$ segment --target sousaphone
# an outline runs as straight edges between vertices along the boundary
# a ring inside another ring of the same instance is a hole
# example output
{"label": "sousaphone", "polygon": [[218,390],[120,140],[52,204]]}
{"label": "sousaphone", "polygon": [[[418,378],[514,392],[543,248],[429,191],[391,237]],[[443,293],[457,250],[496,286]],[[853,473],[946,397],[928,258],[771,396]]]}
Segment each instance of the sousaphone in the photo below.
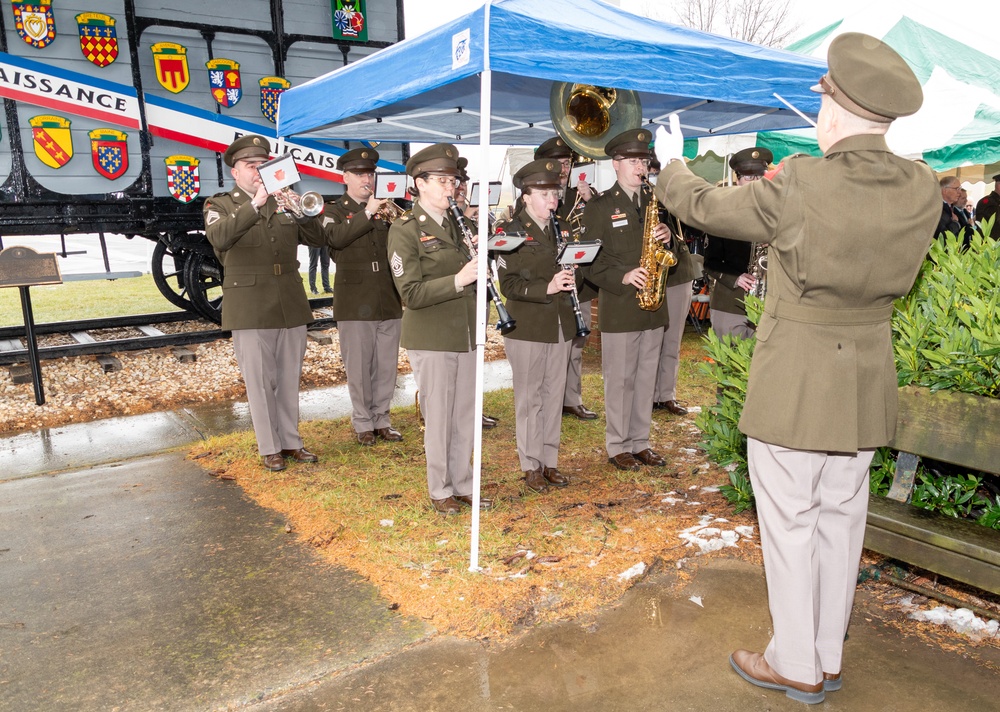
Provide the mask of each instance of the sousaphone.
{"label": "sousaphone", "polygon": [[638,94],[634,91],[565,82],[553,82],[550,94],[550,112],[554,128],[558,134],[576,153],[594,160],[608,158],[603,148],[609,140],[624,131],[640,127],[642,122],[642,110]]}

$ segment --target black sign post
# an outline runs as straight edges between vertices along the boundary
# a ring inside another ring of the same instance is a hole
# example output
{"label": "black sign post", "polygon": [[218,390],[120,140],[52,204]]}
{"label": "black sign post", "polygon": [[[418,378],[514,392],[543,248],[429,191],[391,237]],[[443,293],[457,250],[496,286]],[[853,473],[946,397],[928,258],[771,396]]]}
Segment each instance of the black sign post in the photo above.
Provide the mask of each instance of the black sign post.
{"label": "black sign post", "polygon": [[26,333],[36,405],[43,405],[45,401],[29,288],[34,285],[61,284],[62,280],[55,253],[39,253],[28,247],[17,246],[0,250],[0,287],[19,287]]}

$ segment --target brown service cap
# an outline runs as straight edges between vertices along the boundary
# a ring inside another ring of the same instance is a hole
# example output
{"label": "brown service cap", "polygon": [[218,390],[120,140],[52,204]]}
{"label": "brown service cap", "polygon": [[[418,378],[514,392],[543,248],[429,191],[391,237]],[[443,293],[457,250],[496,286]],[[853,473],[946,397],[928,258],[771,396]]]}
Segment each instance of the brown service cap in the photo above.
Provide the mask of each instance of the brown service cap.
{"label": "brown service cap", "polygon": [[1000,180],[1000,174],[998,174],[993,176],[992,175],[992,180],[995,181],[996,181]]}
{"label": "brown service cap", "polygon": [[834,101],[852,113],[871,121],[888,123],[896,118],[913,114],[920,108],[923,100],[922,88],[911,68],[896,51],[878,39],[862,33],[851,32],[839,35],[831,43],[828,50],[828,71],[811,90],[829,95]]}
{"label": "brown service cap", "polygon": [[562,158],[572,158],[573,151],[560,136],[555,136],[545,141],[534,151],[534,159],[549,158],[559,159]]}
{"label": "brown service cap", "polygon": [[612,138],[605,146],[605,151],[608,156],[614,158],[618,156],[627,157],[652,158],[653,154],[649,146],[653,138],[652,132],[646,129],[641,128],[626,131]]}
{"label": "brown service cap", "polygon": [[729,163],[730,168],[736,173],[740,175],[752,175],[763,176],[768,166],[773,160],[773,155],[771,151],[765,148],[755,147],[750,147],[742,150],[736,153],[730,158]]}
{"label": "brown service cap", "polygon": [[457,160],[457,166],[460,172],[459,182],[464,183],[468,181],[470,177],[467,170],[468,163],[468,159],[465,157],[459,157]]}
{"label": "brown service cap", "polygon": [[521,190],[530,187],[558,189],[561,185],[560,178],[560,172],[561,166],[555,158],[548,158],[531,161],[516,172],[512,179],[515,187]]}
{"label": "brown service cap", "polygon": [[426,172],[446,174],[460,177],[461,173],[457,164],[459,156],[458,150],[454,145],[447,143],[439,143],[425,148],[413,155],[406,163],[406,171],[412,178]]}
{"label": "brown service cap", "polygon": [[367,173],[374,172],[377,163],[379,159],[379,154],[375,149],[364,147],[351,150],[343,154],[338,158],[336,166],[337,170],[343,171]]}
{"label": "brown service cap", "polygon": [[259,135],[245,135],[232,142],[223,155],[224,164],[232,168],[238,160],[258,157],[266,160],[270,158],[270,144],[267,138]]}

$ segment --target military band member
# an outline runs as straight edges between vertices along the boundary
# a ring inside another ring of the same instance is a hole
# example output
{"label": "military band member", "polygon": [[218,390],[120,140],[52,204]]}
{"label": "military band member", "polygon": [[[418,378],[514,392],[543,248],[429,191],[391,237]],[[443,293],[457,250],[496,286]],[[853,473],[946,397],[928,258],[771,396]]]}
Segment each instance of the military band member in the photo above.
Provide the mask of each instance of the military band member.
{"label": "military band member", "polygon": [[774,635],[763,654],[740,650],[730,656],[731,667],[745,680],[812,705],[849,682],[841,670],[845,634],[850,620],[865,529],[869,485],[868,470],[876,448],[888,443],[895,431],[898,390],[890,328],[894,300],[909,291],[921,267],[941,211],[940,190],[929,167],[891,154],[883,137],[894,118],[916,113],[922,101],[921,85],[905,60],[879,39],[858,33],[841,33],[828,49],[828,72],[814,89],[823,92],[816,131],[823,158],[796,157],[773,178],[737,188],[716,189],[691,173],[682,161],[683,140],[677,115],[670,116],[671,131],[658,130],[656,148],[664,167],[657,184],[657,196],[686,223],[745,242],[768,242],[768,291],[757,334],[740,428],[748,436],[748,463],[756,500]]}
{"label": "military band member", "polygon": [[[513,177],[514,186],[522,191],[523,207],[507,227],[507,232],[524,232],[527,240],[513,252],[499,255],[497,259],[501,289],[506,297],[508,310],[518,327],[505,336],[505,349],[512,371],[515,406],[517,452],[527,487],[538,492],[546,492],[549,485],[564,487],[570,480],[557,469],[561,427],[562,403],[571,345],[576,327],[570,292],[576,282],[575,270],[563,270],[556,260],[558,243],[563,235],[554,235],[549,216],[556,210],[561,192],[559,181],[559,164],[553,159],[541,159],[526,164]],[[568,239],[568,228],[560,224],[559,229]]]}
{"label": "military band member", "polygon": [[365,147],[349,151],[338,158],[337,169],[343,172],[346,189],[345,195],[326,204],[323,221],[325,232],[336,268],[333,307],[352,406],[352,425],[358,442],[364,446],[374,445],[377,439],[393,442],[402,440],[401,434],[390,425],[390,406],[396,383],[402,312],[401,302],[389,270],[387,248],[389,225],[376,214],[385,202],[374,197],[375,170],[379,155],[375,149]]}
{"label": "military band member", "polygon": [[300,462],[317,462],[317,457],[305,449],[298,430],[299,408],[299,385],[306,346],[306,325],[313,320],[296,257],[299,243],[321,247],[325,242],[319,218],[297,218],[280,208],[275,197],[266,193],[257,168],[270,158],[270,143],[263,136],[249,135],[236,139],[222,156],[236,183],[234,189],[208,197],[203,208],[207,238],[224,269],[222,316],[222,329],[231,331],[236,358],[246,386],[248,402],[257,443],[265,468],[275,471],[284,470],[287,458]]}
{"label": "military band member", "polygon": [[[710,234],[705,254],[705,271],[713,280],[710,297],[711,323],[713,329],[718,336],[730,335],[737,338],[748,338],[754,335],[754,327],[747,319],[744,300],[748,292],[754,287],[755,279],[749,272],[752,244],[747,242]],[[742,186],[762,178],[773,158],[772,152],[765,148],[751,147],[735,153],[730,159],[729,164],[736,178],[736,186]]]}
{"label": "military band member", "polygon": [[[599,287],[599,326],[601,333],[606,425],[606,445],[610,463],[620,470],[639,470],[641,465],[664,466],[665,460],[650,447],[649,438],[655,384],[664,331],[669,319],[666,304],[654,311],[641,310],[636,293],[646,285],[648,273],[640,264],[644,243],[644,215],[651,197],[642,188],[651,156],[649,145],[652,135],[647,129],[633,129],[612,138],[605,147],[617,177],[613,186],[588,203],[583,216],[588,240],[600,239],[603,245],[589,271],[588,278]],[[653,228],[656,239],[665,242],[670,241],[670,232],[666,225],[659,223]]]}
{"label": "military band member", "polygon": [[[475,425],[470,418],[475,402],[476,261],[469,260],[458,228],[447,213],[460,172],[457,165],[458,151],[452,144],[435,144],[414,154],[406,164],[406,171],[413,179],[416,198],[412,211],[394,222],[389,231],[388,249],[390,268],[399,294],[406,306],[403,313],[401,345],[407,349],[420,397],[420,406],[425,423],[424,440],[429,494],[435,510],[443,514],[457,514],[462,505],[471,505],[473,482],[471,461]],[[492,506],[489,499],[481,499],[482,506]]]}
{"label": "military band member", "polygon": [[[975,206],[974,217],[975,225],[979,227],[981,232],[983,223],[986,219],[995,216],[1000,209],[1000,173],[992,177],[994,184],[994,189],[987,195],[982,198]],[[990,235],[995,238],[1000,238],[1000,225],[995,224]]]}
{"label": "military band member", "polygon": [[[570,173],[574,153],[561,137],[556,136],[545,141],[535,150],[534,159],[556,159],[560,167],[560,183],[563,193],[557,213],[560,220],[568,223],[575,209],[577,213],[582,215],[582,206],[596,194],[586,181],[582,181],[578,187],[568,187]],[[574,335],[568,367],[565,391],[563,401],[563,414],[574,416],[581,420],[594,420],[599,416],[583,404],[582,391],[582,355],[588,337],[578,337]],[[591,300],[598,295],[596,286],[587,280],[583,280],[578,289],[580,307],[585,325],[590,328],[592,321]]]}

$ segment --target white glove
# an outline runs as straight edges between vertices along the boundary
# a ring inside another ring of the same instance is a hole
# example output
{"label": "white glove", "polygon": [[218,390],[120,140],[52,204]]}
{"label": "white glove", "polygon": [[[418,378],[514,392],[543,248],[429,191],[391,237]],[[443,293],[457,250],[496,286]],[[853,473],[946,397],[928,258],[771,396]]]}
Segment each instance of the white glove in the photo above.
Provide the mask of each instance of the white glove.
{"label": "white glove", "polygon": [[656,158],[664,169],[671,160],[683,160],[684,137],[681,130],[679,116],[675,113],[669,116],[670,131],[663,126],[657,128],[654,147]]}

